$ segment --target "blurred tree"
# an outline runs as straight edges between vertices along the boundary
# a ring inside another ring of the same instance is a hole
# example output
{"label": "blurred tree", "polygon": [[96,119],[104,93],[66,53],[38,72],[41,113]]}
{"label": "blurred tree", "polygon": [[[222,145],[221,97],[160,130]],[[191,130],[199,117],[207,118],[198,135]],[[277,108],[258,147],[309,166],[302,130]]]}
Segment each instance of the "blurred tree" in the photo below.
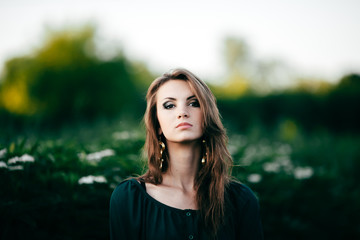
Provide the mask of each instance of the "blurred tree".
{"label": "blurred tree", "polygon": [[246,93],[249,89],[249,84],[250,80],[249,71],[250,64],[249,57],[250,56],[247,44],[243,40],[232,37],[225,38],[225,43],[224,54],[227,72],[224,83],[221,85],[213,85],[211,86],[214,93],[218,98],[229,99],[234,99],[238,98]]}
{"label": "blurred tree", "polygon": [[229,72],[238,71],[242,72],[246,72],[246,66],[249,62],[250,53],[249,52],[249,48],[245,42],[244,40],[233,37],[229,37],[225,39],[225,58],[226,66]]}
{"label": "blurred tree", "polygon": [[358,74],[352,73],[354,74],[349,74],[340,79],[340,81],[338,85],[337,86],[336,92],[341,92],[349,94],[359,94],[360,92],[360,75]]}
{"label": "blurred tree", "polygon": [[342,131],[345,129],[350,129],[353,131],[355,130],[359,132],[360,128],[359,121],[360,123],[360,112],[358,111],[360,102],[360,75],[356,74],[349,74],[341,78],[337,86],[334,87],[327,97],[327,104],[325,107],[326,117],[328,121],[330,126],[334,129],[338,131]]}
{"label": "blurred tree", "polygon": [[307,78],[300,78],[296,80],[297,82],[294,86],[288,89],[291,92],[304,92],[313,94],[317,95],[321,95],[328,94],[333,88],[334,87],[331,83],[321,79]]}
{"label": "blurred tree", "polygon": [[[96,53],[96,46],[94,42],[95,28],[91,26],[86,26],[78,30],[68,29],[51,32],[42,47],[37,50],[30,56],[15,58],[8,61],[5,65],[0,96],[3,108],[14,114],[26,115],[40,119],[58,122],[65,120],[88,118],[93,118],[99,116],[113,116],[120,113],[134,113],[137,108],[141,93],[139,91],[143,86],[144,79],[151,75],[144,65],[131,63],[120,51],[114,58],[106,61],[99,58]],[[141,69],[137,70],[140,65]]]}
{"label": "blurred tree", "polygon": [[296,77],[295,75],[288,65],[283,62],[279,60],[274,59],[272,60],[259,60],[254,63],[253,73],[252,80],[252,89],[255,93],[259,94],[264,95],[271,93],[274,91],[280,91],[285,89],[294,84]]}
{"label": "blurred tree", "polygon": [[28,57],[21,57],[12,59],[5,63],[5,70],[0,91],[0,106],[10,112],[15,114],[22,115],[30,115],[34,114],[37,110],[38,105],[35,102],[29,95],[29,81],[34,75],[32,68],[32,60]]}
{"label": "blurred tree", "polygon": [[268,94],[275,90],[283,89],[287,87],[292,83],[291,80],[295,78],[293,73],[287,65],[278,60],[256,60],[252,55],[249,47],[244,40],[233,37],[229,37],[225,39],[224,47],[224,53],[227,72],[223,86],[214,87],[216,95],[221,98],[236,99],[247,93],[253,93],[263,95]]}
{"label": "blurred tree", "polygon": [[222,85],[221,86],[217,85],[211,85],[211,88],[216,97],[222,99],[236,99],[242,96],[248,92],[249,88],[249,84],[248,80],[237,71],[234,71],[233,73],[226,78],[226,82]]}

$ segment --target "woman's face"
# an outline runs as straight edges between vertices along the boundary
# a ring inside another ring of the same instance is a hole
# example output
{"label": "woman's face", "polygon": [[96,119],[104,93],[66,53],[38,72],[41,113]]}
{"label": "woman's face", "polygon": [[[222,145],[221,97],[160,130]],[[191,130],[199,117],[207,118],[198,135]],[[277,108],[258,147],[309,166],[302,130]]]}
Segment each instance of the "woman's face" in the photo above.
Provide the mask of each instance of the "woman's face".
{"label": "woman's face", "polygon": [[181,80],[170,80],[163,84],[159,89],[157,93],[156,105],[157,107],[157,117],[160,125],[159,134],[163,133],[168,143],[169,142],[189,142],[197,140],[202,137],[203,133],[202,125],[203,121],[203,115],[198,101],[191,89],[188,82]]}

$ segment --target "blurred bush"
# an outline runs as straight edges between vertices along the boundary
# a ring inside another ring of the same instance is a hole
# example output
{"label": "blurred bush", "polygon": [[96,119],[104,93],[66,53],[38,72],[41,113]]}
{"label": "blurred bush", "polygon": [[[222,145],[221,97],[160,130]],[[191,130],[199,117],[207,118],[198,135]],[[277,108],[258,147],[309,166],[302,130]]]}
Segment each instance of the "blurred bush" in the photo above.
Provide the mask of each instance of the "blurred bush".
{"label": "blurred bush", "polygon": [[0,108],[10,116],[10,123],[16,117],[23,119],[31,119],[44,123],[57,124],[70,120],[93,119],[100,116],[111,117],[121,114],[125,114],[138,116],[142,114],[145,84],[153,78],[148,70],[139,63],[130,62],[120,51],[111,60],[102,60],[97,53],[97,47],[94,42],[95,34],[95,27],[88,26],[78,29],[68,29],[52,32],[41,47],[28,56],[13,58],[6,62],[1,80],[0,97]]}
{"label": "blurred bush", "polygon": [[218,101],[219,107],[224,118],[230,121],[232,126],[237,127],[238,130],[245,131],[253,125],[259,123],[264,126],[269,130],[273,129],[276,125],[285,120],[290,119],[298,124],[307,131],[324,130],[330,130],[336,132],[360,133],[360,113],[357,109],[360,104],[360,76],[356,74],[351,74],[343,77],[331,90],[319,93],[309,92],[303,90],[295,91],[285,91],[262,96],[254,94],[246,94],[235,99],[219,98]]}
{"label": "blurred bush", "polygon": [[[63,136],[52,136],[14,137],[5,143],[0,142],[0,205],[1,239],[21,239],[25,236],[29,239],[107,239],[109,234],[108,215],[110,194],[116,185],[128,176],[143,173],[142,148],[144,141],[144,131],[133,123],[116,122],[112,124],[107,123],[70,128],[62,131]],[[264,229],[266,239],[356,239],[360,237],[358,218],[357,213],[360,209],[360,192],[358,187],[360,160],[360,137],[335,135],[327,132],[309,134],[289,120],[278,125],[272,135],[259,124],[244,134],[229,128],[229,148],[234,160],[233,176],[252,188],[259,198]]]}
{"label": "blurred bush", "polygon": [[106,122],[102,123],[99,122],[95,125],[83,125],[79,128],[74,127],[67,129],[63,129],[63,137],[47,135],[43,137],[36,136],[28,137],[14,137],[5,144],[0,143],[0,239],[50,239],[109,239],[108,215],[110,195],[114,187],[125,178],[136,173],[141,173],[142,167],[141,147],[144,143],[144,135],[135,130],[134,124],[130,127],[119,122],[110,124]]}
{"label": "blurred bush", "polygon": [[[359,136],[348,136],[324,132],[308,133],[298,129],[291,139],[282,139],[282,132],[288,128],[292,131],[294,125],[285,121],[284,126],[275,129],[275,134],[270,134],[263,129],[258,132],[253,130],[243,134],[231,135],[237,132],[230,129],[230,147],[235,165],[233,169],[233,175],[246,184],[250,185],[253,190],[257,193],[259,198],[264,229],[266,239],[356,239],[360,237],[359,224],[356,213],[360,211],[360,192],[357,186],[360,178],[356,171],[360,166],[360,140]],[[261,129],[261,124],[256,126]]]}

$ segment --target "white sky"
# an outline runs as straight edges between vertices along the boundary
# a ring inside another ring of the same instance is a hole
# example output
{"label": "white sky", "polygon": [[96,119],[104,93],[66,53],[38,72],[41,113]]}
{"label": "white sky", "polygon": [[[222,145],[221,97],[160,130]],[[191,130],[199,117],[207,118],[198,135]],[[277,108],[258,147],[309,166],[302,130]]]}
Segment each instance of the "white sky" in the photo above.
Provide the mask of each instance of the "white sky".
{"label": "white sky", "polygon": [[41,0],[0,0],[0,70],[7,58],[27,53],[40,44],[46,26],[59,27],[69,24],[81,24],[90,21],[96,23],[100,34],[105,43],[120,43],[129,59],[144,61],[154,72],[162,73],[174,67],[185,67],[206,80],[221,78],[225,73],[225,68],[223,52],[224,40],[228,35],[244,39],[248,44],[253,55],[259,60],[278,59],[305,76],[323,77],[333,82],[346,73],[360,71],[360,1],[356,0],[225,0],[218,1],[204,0],[101,0],[63,0],[59,1]]}

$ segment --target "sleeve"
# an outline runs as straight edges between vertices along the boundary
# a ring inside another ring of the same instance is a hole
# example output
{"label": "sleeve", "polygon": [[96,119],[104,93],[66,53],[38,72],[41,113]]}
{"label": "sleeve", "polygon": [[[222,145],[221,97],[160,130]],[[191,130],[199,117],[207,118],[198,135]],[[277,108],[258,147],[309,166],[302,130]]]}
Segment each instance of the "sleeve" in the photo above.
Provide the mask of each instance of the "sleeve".
{"label": "sleeve", "polygon": [[262,223],[261,225],[260,209],[258,200],[254,194],[251,189],[244,185],[241,185],[240,189],[237,192],[237,197],[240,207],[237,218],[239,226],[238,228],[237,239],[246,240],[264,240],[263,234]]}
{"label": "sleeve", "polygon": [[110,208],[109,212],[110,218],[110,240],[127,239],[140,239],[141,219],[141,212],[140,210],[141,204],[139,201],[139,196],[136,192],[136,186],[129,181],[125,181],[117,186],[117,187],[113,192],[111,196],[110,203]]}

